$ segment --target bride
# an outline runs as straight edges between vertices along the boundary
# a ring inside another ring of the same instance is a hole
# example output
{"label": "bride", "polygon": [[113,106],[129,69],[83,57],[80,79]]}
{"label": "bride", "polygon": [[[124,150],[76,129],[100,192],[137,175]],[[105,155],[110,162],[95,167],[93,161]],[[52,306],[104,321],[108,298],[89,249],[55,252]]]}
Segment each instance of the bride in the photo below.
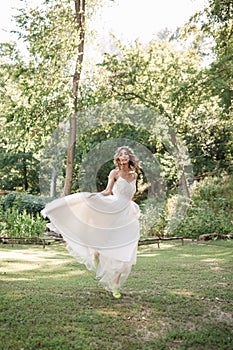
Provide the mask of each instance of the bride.
{"label": "bride", "polygon": [[83,264],[90,270],[94,270],[100,282],[107,290],[111,291],[115,298],[121,298],[120,289],[130,274],[132,265],[136,263],[136,258],[138,242],[140,237],[139,220],[140,213],[138,205],[131,200],[136,190],[136,182],[139,170],[139,162],[134,153],[128,146],[122,146],[116,150],[114,157],[115,168],[109,173],[107,187],[101,192],[97,193],[81,192],[57,199],[46,205],[42,211],[42,215],[50,219],[49,227],[62,235],[67,244],[67,248],[71,255],[79,262]]}

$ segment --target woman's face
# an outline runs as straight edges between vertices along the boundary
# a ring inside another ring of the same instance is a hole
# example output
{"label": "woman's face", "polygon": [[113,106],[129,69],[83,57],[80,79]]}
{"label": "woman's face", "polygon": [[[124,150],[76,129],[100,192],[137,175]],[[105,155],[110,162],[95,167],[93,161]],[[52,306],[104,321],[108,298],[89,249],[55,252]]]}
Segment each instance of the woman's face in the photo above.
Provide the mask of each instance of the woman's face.
{"label": "woman's face", "polygon": [[121,149],[123,150],[120,150],[118,157],[119,160],[121,165],[124,165],[129,163],[130,158],[127,150],[125,149]]}

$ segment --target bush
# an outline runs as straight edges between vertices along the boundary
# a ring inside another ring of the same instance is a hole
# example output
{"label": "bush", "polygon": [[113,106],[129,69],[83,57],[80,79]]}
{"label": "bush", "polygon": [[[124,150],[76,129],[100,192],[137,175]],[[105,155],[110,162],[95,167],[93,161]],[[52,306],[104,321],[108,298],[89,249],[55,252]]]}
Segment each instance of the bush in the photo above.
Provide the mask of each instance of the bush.
{"label": "bush", "polygon": [[198,235],[215,233],[220,234],[228,234],[233,232],[233,201],[232,197],[233,189],[233,178],[220,178],[206,179],[197,184],[195,191],[192,198],[192,204],[185,218],[177,227],[173,233],[177,235],[181,235],[192,238],[197,238],[200,236]]}
{"label": "bush", "polygon": [[162,196],[160,197],[152,197],[147,199],[146,203],[142,202],[140,204],[140,231],[141,237],[148,237],[163,236],[163,233],[166,225],[165,218],[165,212],[164,208],[165,200]]}
{"label": "bush", "polygon": [[35,216],[46,206],[44,205],[53,199],[49,198],[37,196],[25,193],[13,192],[10,193],[2,197],[0,202],[2,207],[3,211],[5,211],[11,208],[16,208],[19,213],[23,213],[25,210],[27,214],[31,214]]}
{"label": "bush", "polygon": [[27,213],[25,209],[23,212],[20,212],[14,207],[0,212],[0,232],[1,236],[10,237],[26,237],[39,236],[44,234],[46,227],[46,221],[41,217],[39,213],[35,215]]}
{"label": "bush", "polygon": [[44,234],[46,227],[46,220],[40,215],[40,211],[44,208],[45,204],[51,200],[50,198],[41,197],[23,193],[15,192],[10,193],[1,197],[0,204],[0,233],[2,236],[19,237],[26,237],[39,236]]}
{"label": "bush", "polygon": [[208,202],[203,202],[203,206],[199,206],[193,205],[190,209],[187,216],[185,218],[178,226],[173,234],[184,236],[190,238],[198,238],[199,235],[216,233],[221,234],[228,234],[232,232],[232,226],[231,219],[230,215],[225,212],[224,210],[218,211],[218,214],[208,206]]}

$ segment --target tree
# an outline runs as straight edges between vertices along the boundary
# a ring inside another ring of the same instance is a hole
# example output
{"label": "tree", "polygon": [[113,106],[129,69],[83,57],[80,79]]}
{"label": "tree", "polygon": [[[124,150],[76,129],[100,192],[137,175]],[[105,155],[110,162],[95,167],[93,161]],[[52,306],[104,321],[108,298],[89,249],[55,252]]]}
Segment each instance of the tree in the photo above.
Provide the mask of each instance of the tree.
{"label": "tree", "polygon": [[232,112],[231,108],[233,95],[232,85],[233,81],[232,79],[233,73],[232,65],[233,47],[233,33],[232,29],[233,21],[233,5],[231,1],[209,0],[206,7],[203,11],[194,15],[182,30],[181,38],[183,39],[188,38],[193,43],[200,46],[200,42],[205,41],[209,47],[203,54],[207,57],[210,57],[210,61],[209,65],[204,72],[206,77],[203,81],[203,88],[207,88],[212,90],[212,94],[220,96],[222,107],[228,115]]}
{"label": "tree", "polygon": [[74,73],[73,78],[73,99],[74,97],[73,106],[73,114],[71,115],[69,120],[70,124],[69,142],[67,156],[66,171],[66,175],[64,187],[63,194],[66,195],[70,194],[72,186],[73,173],[74,163],[74,158],[76,139],[76,124],[77,120],[76,119],[78,111],[78,92],[80,80],[82,64],[84,55],[85,22],[85,10],[86,0],[75,0],[75,10],[77,25],[77,30],[78,34],[79,42],[77,49],[77,55]]}
{"label": "tree", "polygon": [[[205,165],[205,171],[208,164],[213,163],[213,159],[218,164],[217,168],[221,168],[231,173],[233,170],[232,166],[233,148],[233,111],[232,106],[233,92],[232,88],[233,82],[233,70],[232,66],[233,46],[233,33],[232,29],[233,21],[233,5],[231,1],[209,0],[204,11],[194,15],[183,29],[180,37],[183,41],[186,39],[198,48],[204,58],[204,62],[208,62],[201,71],[199,77],[200,86],[202,90],[208,92],[211,100],[216,99],[218,107],[208,111],[209,118],[207,133],[208,139],[204,136],[202,143],[205,149],[205,154],[208,147],[208,159]],[[201,49],[204,41],[208,45],[205,50]],[[209,170],[214,170],[212,165]],[[208,141],[204,142],[205,138]],[[199,147],[198,152],[201,152]]]}
{"label": "tree", "polygon": [[176,47],[175,42],[169,41],[154,41],[146,46],[138,43],[130,48],[122,45],[118,46],[118,52],[113,54],[106,54],[102,63],[99,67],[99,71],[95,77],[96,90],[87,92],[91,100],[104,98],[109,100],[113,99],[146,105],[153,109],[159,114],[167,117],[171,125],[186,141],[193,162],[194,172],[197,176],[203,172],[214,171],[223,168],[230,172],[231,162],[231,154],[228,149],[231,145],[230,132],[228,132],[229,123],[224,116],[224,111],[222,110],[220,96],[216,95],[211,87],[203,88],[207,80],[206,69],[202,65],[200,48],[192,46],[181,49]]}
{"label": "tree", "polygon": [[[57,0],[52,3],[45,1],[42,7],[21,9],[16,19],[19,28],[18,35],[26,43],[28,52],[28,59],[22,59],[15,46],[9,44],[1,46],[1,62],[0,73],[3,78],[1,107],[2,106],[0,118],[5,123],[2,132],[2,141],[6,150],[32,152],[38,160],[42,157],[46,143],[59,124],[70,117],[71,127],[71,140],[73,130],[75,134],[77,112],[79,107],[78,91],[83,57],[84,43],[84,29],[85,1]],[[72,173],[72,152],[74,152],[74,143],[71,141],[71,147],[69,147],[67,164],[71,166],[69,171],[71,175],[67,175],[68,186]],[[89,9],[94,5],[90,0]],[[68,187],[65,186],[65,193]]]}

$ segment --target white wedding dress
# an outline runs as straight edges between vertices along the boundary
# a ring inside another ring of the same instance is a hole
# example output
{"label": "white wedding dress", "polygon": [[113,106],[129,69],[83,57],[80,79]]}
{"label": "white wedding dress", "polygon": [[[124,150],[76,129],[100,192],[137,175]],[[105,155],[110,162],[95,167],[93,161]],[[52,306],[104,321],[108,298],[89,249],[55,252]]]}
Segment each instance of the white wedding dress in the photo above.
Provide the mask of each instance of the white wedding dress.
{"label": "white wedding dress", "polygon": [[136,189],[136,180],[129,182],[120,176],[115,182],[113,188],[112,195],[105,196],[100,193],[96,194],[92,194],[88,192],[77,193],[57,199],[49,203],[41,212],[44,217],[48,217],[51,223],[47,226],[62,235],[67,244],[67,248],[71,255],[79,262],[86,265],[87,269],[96,271],[96,276],[107,290],[113,291],[112,281],[120,274],[119,287],[125,282],[131,270],[132,265],[136,263],[136,258],[138,242],[140,237],[139,220],[139,207],[132,199]]}

